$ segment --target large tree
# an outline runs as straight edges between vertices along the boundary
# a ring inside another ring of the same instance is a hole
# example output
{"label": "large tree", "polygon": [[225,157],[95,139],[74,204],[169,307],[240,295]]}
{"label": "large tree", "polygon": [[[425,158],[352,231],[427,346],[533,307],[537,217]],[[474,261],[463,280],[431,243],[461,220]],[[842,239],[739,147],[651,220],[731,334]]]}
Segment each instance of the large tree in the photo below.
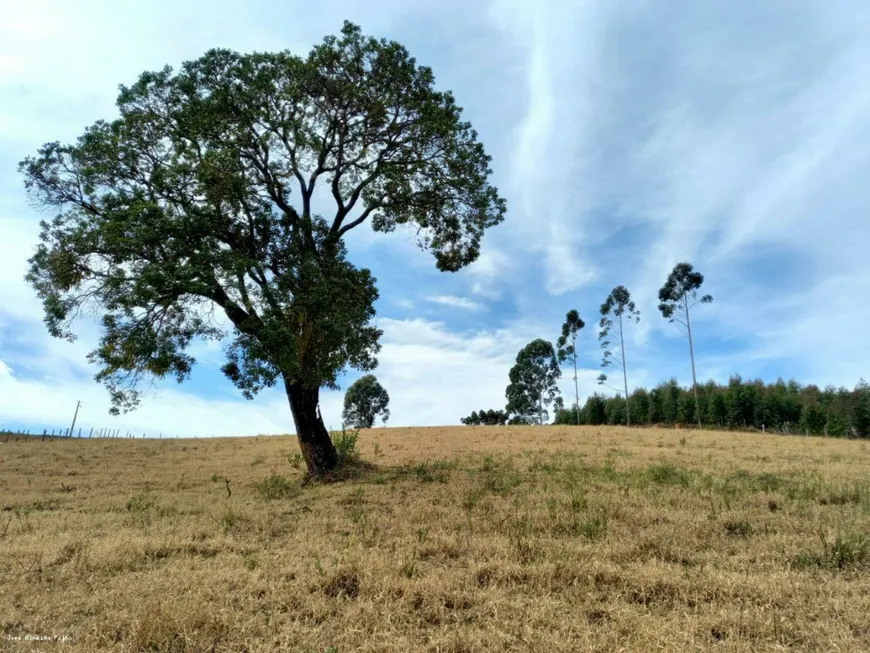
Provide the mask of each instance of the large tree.
{"label": "large tree", "polygon": [[668,277],[664,285],[659,292],[659,309],[664,317],[679,328],[687,335],[689,347],[693,381],[693,389],[695,404],[695,415],[700,427],[701,424],[701,414],[695,366],[693,340],[690,316],[690,310],[700,303],[710,303],[714,300],[709,294],[698,297],[698,292],[704,281],[704,277],[701,273],[694,271],[692,264],[684,262],[676,265]]}
{"label": "large tree", "polygon": [[342,416],[344,423],[355,429],[366,428],[372,428],[377,418],[380,417],[385,424],[388,420],[390,415],[389,407],[389,395],[373,374],[366,374],[355,381],[345,393]]}
{"label": "large tree", "polygon": [[[622,368],[623,376],[626,407],[626,424],[630,427],[630,415],[629,394],[627,378],[627,367],[625,351],[625,327],[631,323],[639,323],[640,315],[626,288],[620,285],[614,288],[600,307],[601,319],[599,323],[600,330],[599,334],[600,344],[603,351],[602,358],[602,368],[607,368],[615,363]],[[599,384],[607,384],[607,375],[603,373],[598,378]],[[610,339],[615,338],[615,342]]]}
{"label": "large tree", "polygon": [[[374,231],[389,232],[404,224],[417,230],[420,246],[433,252],[438,270],[454,272],[476,259],[484,230],[503,221],[505,202],[490,183],[490,159],[450,92],[436,91],[432,70],[417,63],[400,43],[364,37],[358,27],[345,21],[340,37],[329,36],[305,58],[288,52],[245,54],[216,49],[180,68],[143,73],[135,84],[121,87],[117,102],[120,118],[94,123],[74,144],[48,143],[19,166],[33,201],[56,214],[42,225],[41,241],[27,276],[43,301],[47,326],[52,335],[72,339],[71,322],[87,309],[102,316],[102,339],[89,358],[100,367],[96,376],[110,391],[114,412],[135,408],[141,382],[170,375],[184,381],[194,363],[187,347],[197,339],[227,339],[225,373],[249,399],[260,390],[282,382],[292,411],[301,448],[310,473],[322,473],[337,465],[337,455],[317,409],[320,387],[336,388],[338,375],[347,365],[367,372],[375,367],[381,332],[371,324],[378,295],[372,274],[347,262],[343,236],[368,221]],[[327,217],[314,212],[315,198],[330,208]],[[227,317],[223,325],[212,318],[215,310]]]}
{"label": "large tree", "polygon": [[528,421],[536,416],[539,424],[544,423],[547,406],[555,403],[557,408],[562,406],[557,381],[562,376],[556,353],[551,343],[540,338],[532,341],[518,353],[515,364],[509,372],[510,383],[506,390],[507,405],[506,412]]}
{"label": "large tree", "polygon": [[567,313],[565,322],[563,323],[561,333],[557,341],[557,356],[560,363],[568,361],[572,362],[574,374],[573,378],[575,387],[575,412],[578,426],[580,424],[579,387],[578,383],[576,339],[579,332],[585,325],[584,321],[580,318],[577,310],[572,309]]}

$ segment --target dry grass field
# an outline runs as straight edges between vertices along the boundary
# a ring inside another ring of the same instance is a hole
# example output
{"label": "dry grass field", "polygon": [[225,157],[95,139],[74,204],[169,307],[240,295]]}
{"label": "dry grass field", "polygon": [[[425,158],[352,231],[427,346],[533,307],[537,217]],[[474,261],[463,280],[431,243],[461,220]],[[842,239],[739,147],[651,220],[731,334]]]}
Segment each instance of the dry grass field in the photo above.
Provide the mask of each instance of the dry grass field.
{"label": "dry grass field", "polygon": [[12,441],[0,445],[0,651],[324,652],[644,651],[868,651],[870,640],[870,444],[858,441],[693,431],[550,426],[388,429],[364,431],[359,438],[363,458],[374,464],[347,481],[302,486],[295,437],[169,440]]}

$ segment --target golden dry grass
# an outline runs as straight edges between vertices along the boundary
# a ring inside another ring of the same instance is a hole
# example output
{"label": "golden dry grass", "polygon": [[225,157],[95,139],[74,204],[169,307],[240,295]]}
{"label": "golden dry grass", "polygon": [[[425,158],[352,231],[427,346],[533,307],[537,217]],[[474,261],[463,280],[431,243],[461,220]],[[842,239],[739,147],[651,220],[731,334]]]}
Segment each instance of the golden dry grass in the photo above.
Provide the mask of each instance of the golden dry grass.
{"label": "golden dry grass", "polygon": [[[12,651],[301,651],[432,651],[855,651],[870,650],[870,450],[865,442],[752,434],[560,426],[386,429],[362,432],[362,455],[376,466],[345,482],[299,486],[303,474],[287,461],[298,450],[294,437],[180,440],[11,441],[0,446],[0,649]],[[68,639],[26,641],[28,634]]]}

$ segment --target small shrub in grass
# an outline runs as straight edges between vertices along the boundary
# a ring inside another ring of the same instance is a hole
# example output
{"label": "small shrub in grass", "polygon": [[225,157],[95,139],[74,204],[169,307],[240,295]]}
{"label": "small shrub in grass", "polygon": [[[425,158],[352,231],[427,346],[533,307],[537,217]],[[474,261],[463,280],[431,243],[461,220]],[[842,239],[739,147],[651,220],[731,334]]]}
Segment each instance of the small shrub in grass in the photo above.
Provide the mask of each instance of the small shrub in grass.
{"label": "small shrub in grass", "polygon": [[473,488],[466,491],[463,497],[462,504],[463,508],[468,511],[472,510],[477,506],[484,494],[484,490],[481,488]]}
{"label": "small shrub in grass", "polygon": [[602,538],[607,534],[608,520],[607,515],[602,513],[588,520],[578,523],[576,529],[579,534],[588,539],[594,541]]}
{"label": "small shrub in grass", "polygon": [[217,521],[224,532],[228,534],[241,529],[250,523],[250,519],[243,514],[231,508],[227,508]]}
{"label": "small shrub in grass", "polygon": [[268,501],[280,499],[291,498],[299,494],[300,490],[299,486],[290,480],[280,475],[273,474],[256,485],[257,489],[263,498]]}
{"label": "small shrub in grass", "polygon": [[154,499],[145,494],[139,494],[128,500],[126,504],[126,508],[131,518],[136,525],[143,527],[150,526],[151,522],[152,510],[156,504]]}
{"label": "small shrub in grass", "polygon": [[154,499],[144,494],[140,494],[133,497],[127,501],[126,506],[127,511],[131,513],[139,513],[146,512],[155,505]]}
{"label": "small shrub in grass", "polygon": [[832,539],[820,528],[819,535],[821,546],[821,552],[800,554],[794,561],[799,566],[816,566],[821,568],[842,570],[847,568],[864,567],[870,566],[870,535],[852,532],[840,532]]}
{"label": "small shrub in grass", "polygon": [[447,483],[450,479],[450,471],[455,467],[455,463],[451,461],[436,461],[430,464],[426,463],[421,463],[413,467],[413,471],[422,482],[429,483],[434,482]]}
{"label": "small shrub in grass", "polygon": [[293,453],[288,453],[287,458],[288,462],[293,469],[298,470],[302,468],[303,458],[301,454],[297,452]]}
{"label": "small shrub in grass", "polygon": [[331,433],[332,440],[338,454],[340,462],[344,463],[358,461],[360,454],[357,445],[359,434],[359,430],[342,428],[342,430]]}
{"label": "small shrub in grass", "polygon": [[747,537],[751,535],[753,531],[753,529],[750,522],[743,520],[745,521],[726,521],[723,525],[728,536],[735,537]]}

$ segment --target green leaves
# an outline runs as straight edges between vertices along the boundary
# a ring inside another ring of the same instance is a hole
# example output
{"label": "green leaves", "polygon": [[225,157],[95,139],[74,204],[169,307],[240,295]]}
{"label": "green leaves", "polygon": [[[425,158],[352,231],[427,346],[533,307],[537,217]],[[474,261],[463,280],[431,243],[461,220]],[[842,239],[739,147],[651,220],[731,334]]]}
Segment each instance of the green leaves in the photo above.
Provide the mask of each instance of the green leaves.
{"label": "green leaves", "polygon": [[[348,365],[368,372],[375,367],[381,332],[371,324],[378,295],[372,273],[348,263],[342,237],[368,221],[376,231],[391,231],[403,224],[415,228],[441,270],[455,271],[476,259],[484,231],[504,220],[505,202],[490,183],[490,159],[449,92],[435,90],[433,71],[417,63],[400,43],[363,36],[359,27],[346,22],[339,37],[328,37],[304,58],[289,52],[242,54],[216,48],[179,68],[143,73],[133,85],[121,86],[118,97],[119,119],[94,123],[74,144],[48,143],[19,166],[34,202],[57,215],[42,226],[39,249],[30,262],[29,280],[44,303],[46,324],[54,336],[72,338],[72,322],[86,310],[103,316],[104,337],[90,358],[102,367],[96,378],[108,386],[117,409],[135,407],[137,385],[148,377],[185,379],[195,361],[184,352],[193,340],[229,337],[224,372],[249,397],[280,379],[309,388],[334,387],[338,374]],[[333,198],[334,213],[324,217],[312,213],[312,199],[318,186]],[[213,320],[214,308],[228,318],[223,328]]]}
{"label": "green leaves", "polygon": [[560,363],[565,362],[567,360],[573,360],[576,367],[576,340],[578,332],[585,327],[585,323],[579,316],[578,312],[573,309],[567,313],[565,322],[562,326],[561,334],[557,341],[557,355]]}
{"label": "green leaves", "polygon": [[542,424],[544,420],[545,407],[556,402],[559,393],[557,382],[561,375],[561,370],[552,343],[537,338],[518,353],[515,364],[509,372],[510,383],[506,390],[507,405],[506,411],[524,420],[535,418]]}
{"label": "green leaves", "polygon": [[713,299],[711,295],[705,295],[698,299],[697,293],[704,281],[704,277],[701,273],[694,271],[692,264],[686,262],[677,264],[669,275],[664,285],[659,292],[659,309],[664,317],[673,322],[684,322],[687,311],[698,303],[711,303]]}
{"label": "green leaves", "polygon": [[374,375],[368,374],[361,377],[348,388],[344,399],[343,420],[352,428],[372,428],[378,415],[386,424],[390,414],[388,407],[389,401],[389,396],[387,392],[380,384]]}
{"label": "green leaves", "polygon": [[[629,291],[621,285],[614,288],[600,307],[599,338],[602,355],[601,367],[605,369],[615,363],[623,368],[624,383],[626,396],[628,396],[626,363],[624,354],[625,344],[624,327],[631,323],[637,324],[640,320],[640,314],[631,298]],[[607,385],[607,375],[602,373],[597,379],[599,385]],[[616,338],[615,342],[611,341],[612,336]]]}
{"label": "green leaves", "polygon": [[508,421],[508,415],[505,411],[490,409],[479,411],[473,411],[470,416],[461,418],[461,423],[468,425],[505,425]]}

